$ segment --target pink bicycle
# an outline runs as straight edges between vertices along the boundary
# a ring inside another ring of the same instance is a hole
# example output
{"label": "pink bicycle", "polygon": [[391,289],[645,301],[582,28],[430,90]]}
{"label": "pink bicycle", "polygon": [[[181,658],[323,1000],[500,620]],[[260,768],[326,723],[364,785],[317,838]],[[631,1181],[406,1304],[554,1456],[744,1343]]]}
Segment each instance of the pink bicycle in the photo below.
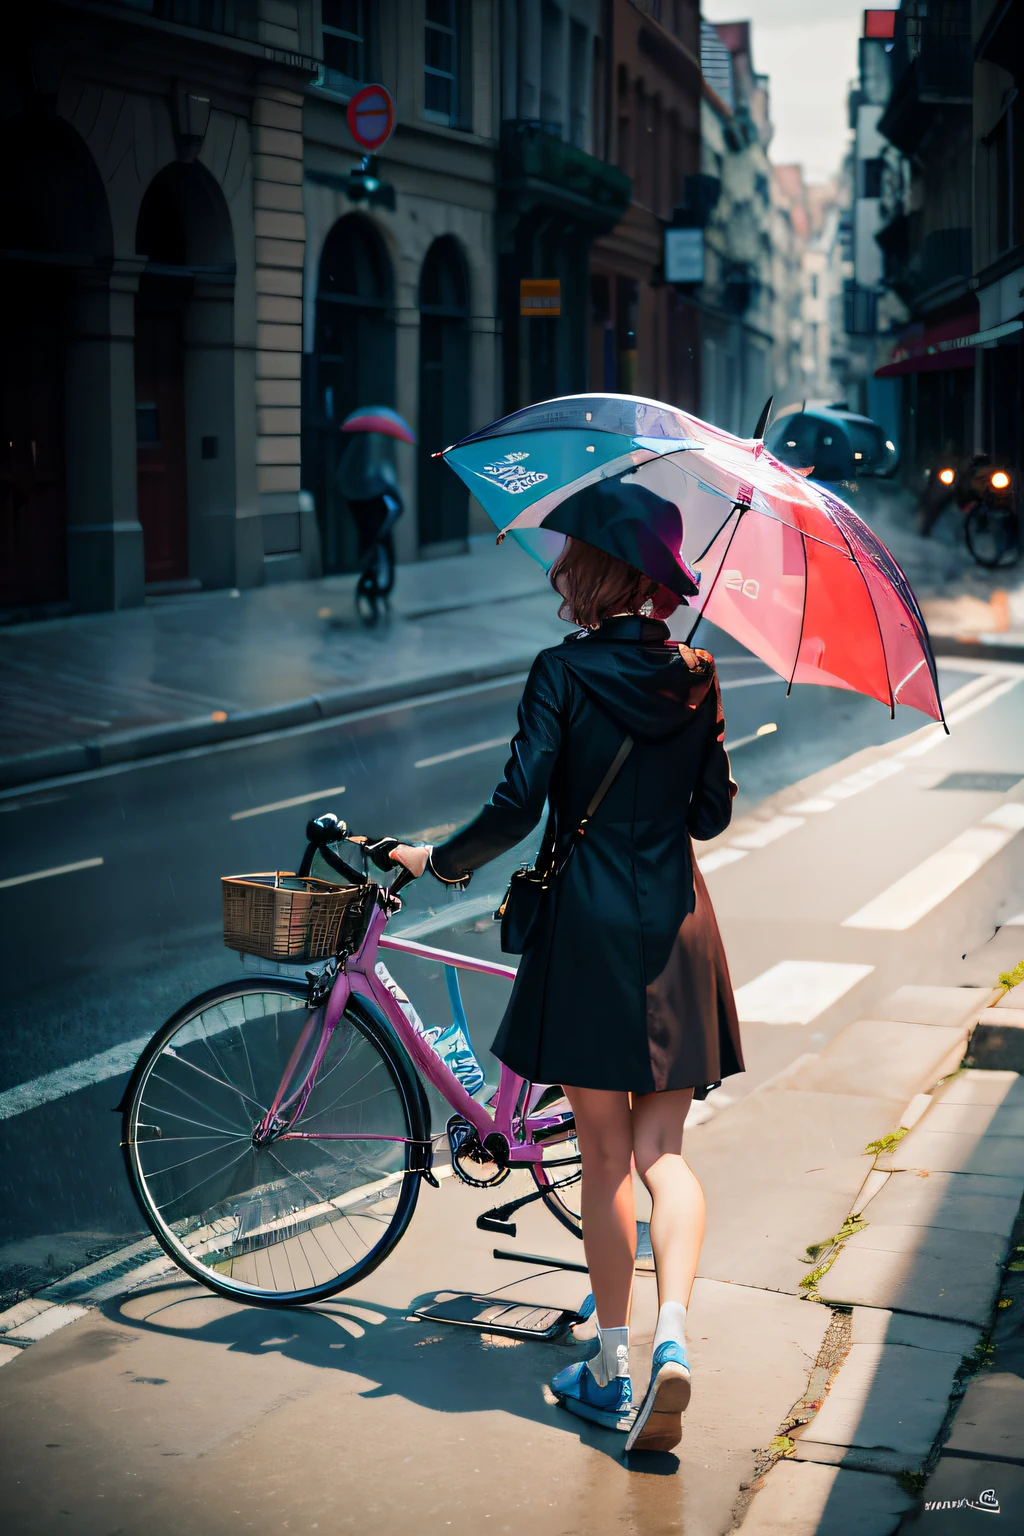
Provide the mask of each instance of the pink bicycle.
{"label": "pink bicycle", "polygon": [[[429,1107],[422,1079],[431,1083],[453,1109],[445,1130],[453,1174],[477,1188],[500,1184],[515,1169],[528,1169],[536,1188],[477,1219],[483,1229],[515,1236],[512,1214],[524,1204],[539,1199],[565,1227],[582,1236],[578,1199],[580,1164],[571,1112],[559,1088],[534,1087],[502,1066],[498,1087],[472,1095],[433,1047],[418,1016],[377,955],[385,948],[443,964],[455,1022],[466,1028],[457,974],[464,969],[509,980],[513,968],[386,935],[388,920],[402,907],[397,893],[410,877],[403,869],[386,886],[368,877],[367,853],[380,868],[392,869],[381,844],[369,849],[329,815],[306,828],[311,841],[298,876],[244,876],[225,882],[226,942],[248,954],[327,962],[304,981],[258,974],[211,989],[190,1001],[159,1029],[138,1060],[122,1102],[122,1145],[129,1179],[148,1226],[166,1253],[190,1276],[223,1296],[251,1304],[284,1306],[323,1299],[355,1284],[385,1260],[410,1224],[422,1181],[436,1186]],[[317,854],[345,884],[332,884],[309,875]],[[338,846],[359,851],[361,871],[337,854]]]}

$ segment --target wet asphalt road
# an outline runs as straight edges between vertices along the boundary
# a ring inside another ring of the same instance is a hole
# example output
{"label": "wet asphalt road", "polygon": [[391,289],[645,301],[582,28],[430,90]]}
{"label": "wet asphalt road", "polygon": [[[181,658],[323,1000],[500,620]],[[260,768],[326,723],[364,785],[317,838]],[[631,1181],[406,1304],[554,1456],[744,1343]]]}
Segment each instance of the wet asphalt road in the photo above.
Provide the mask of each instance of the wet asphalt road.
{"label": "wet asphalt road", "polygon": [[[95,858],[101,865],[0,890],[4,985],[0,1009],[0,1092],[150,1032],[193,993],[240,974],[239,961],[220,943],[220,875],[297,866],[307,816],[333,809],[358,831],[439,837],[475,812],[500,775],[520,689],[515,681],[372,712],[319,727],[0,797],[0,879]],[[142,1234],[120,1164],[115,1106],[125,1079],[119,1076],[0,1122],[0,1304]],[[739,810],[859,749],[917,728],[923,717],[903,711],[894,723],[875,702],[833,690],[804,688],[786,700],[784,683],[724,638],[714,646],[720,662],[729,742],[740,742],[768,723],[779,729],[735,748],[733,768],[741,790]],[[465,990],[483,1060],[504,1002],[494,983],[477,981]],[[474,916],[437,931],[433,942],[498,951],[492,925],[478,907]],[[447,900],[435,882],[412,889],[396,928],[421,921]],[[440,975],[419,977],[393,965],[426,1016],[441,1003]],[[480,902],[500,892],[517,853],[478,875],[466,898]],[[317,792],[308,805],[260,809]],[[968,679],[939,676],[947,692]]]}

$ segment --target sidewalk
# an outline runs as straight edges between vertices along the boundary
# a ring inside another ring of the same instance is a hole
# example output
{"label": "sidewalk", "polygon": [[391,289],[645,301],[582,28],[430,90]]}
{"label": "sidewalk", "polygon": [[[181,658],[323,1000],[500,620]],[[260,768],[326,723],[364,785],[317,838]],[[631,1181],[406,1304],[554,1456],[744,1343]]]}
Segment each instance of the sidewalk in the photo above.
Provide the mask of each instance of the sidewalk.
{"label": "sidewalk", "polygon": [[[1024,1523],[1024,1396],[1019,1319],[1006,1342],[1007,1301],[1024,1302],[1012,1260],[1024,1238],[1024,1085],[1013,1070],[958,1067],[976,1018],[986,1015],[976,1052],[1024,1024],[1024,1015],[983,987],[902,987],[825,1046],[689,1131],[689,1155],[709,1194],[709,1232],[689,1314],[696,1386],[678,1456],[627,1466],[617,1440],[554,1406],[545,1382],[573,1353],[567,1345],[521,1343],[415,1321],[410,1312],[428,1296],[453,1286],[552,1305],[577,1306],[588,1286],[583,1275],[496,1261],[474,1218],[494,1197],[443,1178],[439,1192],[424,1189],[410,1233],[380,1271],[329,1304],[280,1313],[229,1305],[184,1280],[151,1243],[112,1256],[0,1316],[5,1447],[4,1504],[18,1536],[47,1536],[70,1515],[81,1536],[144,1526],[151,1536],[289,1528],[445,1536],[486,1529],[535,1536],[684,1531],[690,1536],[887,1536],[927,1513],[926,1530],[963,1532],[965,1524],[941,1524],[928,1505],[994,1493],[1009,1532]],[[521,1213],[516,1248],[580,1261],[579,1246],[535,1206]],[[657,1305],[651,1275],[638,1273],[634,1316],[635,1376],[645,1379]]]}
{"label": "sidewalk", "polygon": [[[471,554],[400,567],[390,621],[368,630],[354,614],[354,575],[318,581],[148,599],[144,608],[13,626],[0,631],[0,789],[121,761],[299,725],[358,709],[526,670],[540,646],[563,638],[545,575],[511,540],[499,547],[487,536],[473,540]],[[937,652],[1024,660],[1024,591],[1019,573],[986,573],[972,563],[963,545],[959,513],[947,511],[929,541],[912,533],[912,499],[897,486],[874,482],[851,498],[901,562],[922,601]]]}

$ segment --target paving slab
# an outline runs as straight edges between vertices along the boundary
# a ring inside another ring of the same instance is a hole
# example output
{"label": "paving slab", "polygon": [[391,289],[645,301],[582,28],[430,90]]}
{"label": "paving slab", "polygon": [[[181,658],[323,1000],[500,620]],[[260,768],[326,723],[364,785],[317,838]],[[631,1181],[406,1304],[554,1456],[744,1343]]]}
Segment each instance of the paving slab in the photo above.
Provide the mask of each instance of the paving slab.
{"label": "paving slab", "polygon": [[838,1450],[848,1466],[863,1452],[877,1465],[875,1453],[884,1452],[892,1459],[891,1470],[918,1468],[929,1452],[945,1416],[955,1374],[962,1357],[960,1329],[955,1329],[950,1351],[892,1342],[853,1343],[816,1416],[800,1433],[797,1444],[801,1459],[833,1461]]}
{"label": "paving slab", "polygon": [[708,1201],[708,1226],[699,1273],[706,1277],[796,1293],[807,1270],[805,1246],[827,1237],[841,1225],[870,1168],[863,1146],[897,1126],[903,1102],[851,1094],[796,1091],[768,1084],[691,1133],[688,1142],[688,1158],[704,1186]]}
{"label": "paving slab", "polygon": [[898,1224],[910,1227],[944,1227],[963,1232],[990,1233],[1007,1239],[1013,1229],[1020,1201],[1020,1186],[1017,1180],[986,1175],[927,1172],[923,1178],[918,1170],[893,1172],[878,1193],[859,1208],[870,1223]]}
{"label": "paving slab", "polygon": [[1009,1107],[1024,1103],[1024,1081],[1015,1070],[966,1070],[941,1087],[936,1097],[936,1102],[1005,1105]]}
{"label": "paving slab", "polygon": [[998,1135],[991,1132],[948,1132],[930,1129],[931,1111],[921,1123],[908,1134],[891,1153],[879,1157],[879,1166],[896,1170],[913,1168],[948,1172],[983,1174],[1024,1180],[1024,1139],[1017,1135]]}
{"label": "paving slab", "polygon": [[1010,1371],[986,1371],[973,1378],[958,1410],[945,1449],[973,1455],[1006,1458],[1024,1464],[1024,1378]]}
{"label": "paving slab", "polygon": [[851,1321],[851,1341],[855,1344],[895,1344],[935,1351],[961,1358],[973,1350],[980,1337],[980,1331],[975,1327],[877,1308],[854,1306]]}
{"label": "paving slab", "polygon": [[965,1027],[948,1027],[869,1019],[849,1023],[816,1055],[803,1056],[785,1076],[786,1088],[813,1091],[840,1092],[876,1097],[882,1092],[888,1098],[909,1100],[937,1082],[942,1066],[953,1051],[967,1039]]}
{"label": "paving slab", "polygon": [[1020,1137],[1024,1136],[1024,1104],[980,1105],[938,1100],[928,1113],[927,1129],[945,1133]]}
{"label": "paving slab", "polygon": [[914,1500],[901,1489],[894,1478],[811,1463],[783,1460],[773,1466],[762,1489],[756,1494],[739,1529],[743,1536],[889,1536],[897,1529],[902,1514],[912,1506]]}
{"label": "paving slab", "polygon": [[920,1532],[925,1536],[968,1536],[974,1532],[1016,1533],[1024,1529],[1024,1468],[999,1461],[967,1458],[943,1453],[939,1460],[921,1496],[899,1526],[899,1533]]}
{"label": "paving slab", "polygon": [[982,1009],[994,998],[996,989],[988,987],[965,987],[908,985],[900,987],[873,1009],[879,1019],[948,1027],[962,1027],[971,1024]]}
{"label": "paving slab", "polygon": [[[493,1260],[493,1239],[473,1224],[495,1195],[444,1181],[439,1191],[424,1191],[411,1228],[394,1254],[358,1287],[323,1305],[279,1311],[231,1305],[179,1277],[115,1300],[23,1351],[2,1373],[0,1497],[9,1526],[23,1536],[49,1536],[65,1524],[79,1536],[138,1530],[141,1509],[147,1536],[216,1536],[281,1528],[393,1536],[476,1536],[491,1529],[513,1536],[568,1536],[580,1531],[721,1533],[729,1528],[740,1484],[752,1476],[755,1455],[803,1392],[829,1320],[829,1312],[789,1296],[701,1280],[695,1286],[689,1314],[695,1390],[679,1455],[652,1458],[647,1468],[626,1465],[619,1438],[575,1418],[553,1404],[545,1385],[552,1372],[575,1358],[575,1350],[409,1321],[414,1302],[454,1285],[530,1301],[575,1306],[588,1289],[587,1276]],[[535,1207],[526,1210],[514,1246],[579,1259],[581,1245]],[[655,1282],[640,1275],[636,1284],[634,1374],[644,1385],[656,1312]],[[527,1187],[518,1174],[502,1188],[510,1199]]]}
{"label": "paving slab", "polygon": [[822,1300],[835,1304],[847,1304],[893,1309],[984,1326],[988,1319],[998,1287],[1007,1245],[1005,1237],[936,1227],[872,1224],[850,1238],[817,1287]]}

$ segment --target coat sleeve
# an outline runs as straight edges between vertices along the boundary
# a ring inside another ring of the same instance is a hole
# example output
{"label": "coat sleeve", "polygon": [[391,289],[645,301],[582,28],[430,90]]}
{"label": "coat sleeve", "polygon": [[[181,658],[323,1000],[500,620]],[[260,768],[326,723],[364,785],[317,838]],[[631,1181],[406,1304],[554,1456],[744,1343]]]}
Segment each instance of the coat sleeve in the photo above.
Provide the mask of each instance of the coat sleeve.
{"label": "coat sleeve", "polygon": [[731,820],[733,800],[738,787],[731,777],[729,760],[724,746],[725,723],[717,672],[714,676],[714,687],[702,707],[714,712],[714,719],[704,753],[701,770],[693,790],[687,820],[687,829],[692,838],[705,842],[727,829]]}
{"label": "coat sleeve", "polygon": [[563,668],[550,662],[542,652],[533,663],[518,710],[519,728],[511,743],[511,753],[502,780],[475,819],[433,850],[429,868],[442,881],[461,882],[477,868],[508,851],[529,834],[541,818],[548,793],[548,787],[562,743],[563,721],[566,711],[566,683]]}

